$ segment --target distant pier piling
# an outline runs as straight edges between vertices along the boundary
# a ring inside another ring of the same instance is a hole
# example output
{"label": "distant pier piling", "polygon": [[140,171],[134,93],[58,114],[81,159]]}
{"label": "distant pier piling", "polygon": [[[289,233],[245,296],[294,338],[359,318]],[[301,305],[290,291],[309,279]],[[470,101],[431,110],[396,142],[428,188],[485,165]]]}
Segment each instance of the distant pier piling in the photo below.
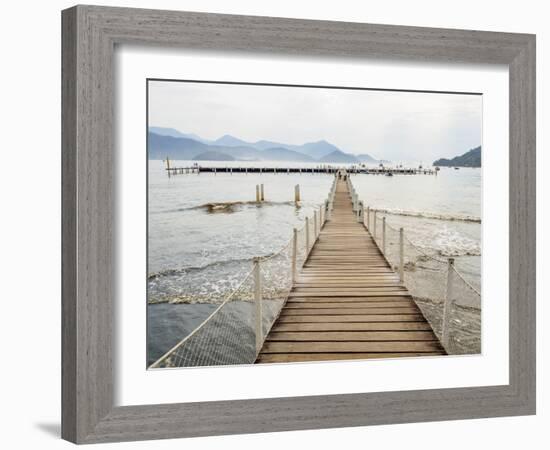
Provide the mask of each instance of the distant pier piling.
{"label": "distant pier piling", "polygon": [[296,185],[295,186],[295,202],[297,203],[301,201],[300,190],[300,185],[298,184]]}
{"label": "distant pier piling", "polygon": [[[341,168],[335,166],[325,167],[321,166],[313,167],[228,167],[200,166],[196,165],[181,167],[172,167],[167,157],[166,162],[166,170],[169,175],[183,174],[218,173],[257,173],[261,174],[268,173],[283,173],[288,174],[292,173],[329,174],[336,174]],[[347,174],[387,175],[436,175],[437,171],[433,169],[403,168],[379,168],[352,167],[345,169]]]}

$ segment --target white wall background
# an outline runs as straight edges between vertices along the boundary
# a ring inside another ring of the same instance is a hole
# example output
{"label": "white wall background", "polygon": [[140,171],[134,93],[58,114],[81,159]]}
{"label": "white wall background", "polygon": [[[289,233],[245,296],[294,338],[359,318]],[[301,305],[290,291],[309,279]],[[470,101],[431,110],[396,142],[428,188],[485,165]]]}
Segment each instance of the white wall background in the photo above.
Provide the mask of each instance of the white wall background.
{"label": "white wall background", "polygon": [[[0,223],[1,322],[2,368],[0,375],[0,410],[3,425],[0,440],[4,448],[31,448],[39,446],[44,449],[68,448],[70,444],[59,439],[60,393],[60,10],[74,4],[64,0],[36,1],[3,3],[0,30],[3,61],[0,73],[0,116],[3,155],[0,165],[1,218]],[[550,78],[548,65],[550,33],[544,1],[526,0],[521,2],[465,0],[460,2],[389,0],[384,2],[343,0],[336,2],[281,0],[254,1],[250,0],[192,0],[126,1],[101,1],[103,5],[140,7],[394,24],[537,33],[537,42],[538,214],[538,230],[548,228],[548,211],[543,209],[543,192],[550,184],[542,180],[542,171],[549,159],[543,153],[547,138],[543,125],[550,122],[548,82]],[[120,444],[117,448],[180,448],[184,445],[189,449],[225,448],[254,449],[315,447],[320,449],[347,446],[391,449],[404,447],[443,450],[491,447],[503,449],[542,448],[549,435],[543,425],[549,421],[550,397],[543,380],[549,357],[546,350],[548,309],[543,303],[543,273],[548,266],[542,259],[549,241],[539,232],[538,285],[538,416],[532,417],[476,420],[283,433]]]}

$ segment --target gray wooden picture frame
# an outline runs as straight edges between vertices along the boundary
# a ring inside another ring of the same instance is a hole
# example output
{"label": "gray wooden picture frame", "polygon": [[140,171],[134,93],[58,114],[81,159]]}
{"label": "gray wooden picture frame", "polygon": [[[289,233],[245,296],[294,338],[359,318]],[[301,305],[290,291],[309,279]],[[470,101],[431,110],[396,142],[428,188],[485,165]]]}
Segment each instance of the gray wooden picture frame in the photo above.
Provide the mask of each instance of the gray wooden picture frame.
{"label": "gray wooden picture frame", "polygon": [[[87,6],[78,6],[62,11],[62,426],[62,438],[78,443],[87,443],[343,427],[396,423],[535,414],[535,39],[533,35],[382,25]],[[113,54],[116,44],[142,44],[180,48],[343,58],[378,58],[508,65],[509,71],[510,264],[509,299],[509,384],[497,386],[336,395],[115,407],[113,401],[113,329],[115,269],[113,258],[114,230],[114,112]]]}

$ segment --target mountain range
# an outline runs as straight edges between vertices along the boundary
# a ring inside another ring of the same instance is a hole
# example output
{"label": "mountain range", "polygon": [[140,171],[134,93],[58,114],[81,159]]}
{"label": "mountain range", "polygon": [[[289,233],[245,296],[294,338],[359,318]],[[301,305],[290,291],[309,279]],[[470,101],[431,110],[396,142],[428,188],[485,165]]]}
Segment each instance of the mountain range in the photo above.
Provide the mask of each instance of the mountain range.
{"label": "mountain range", "polygon": [[462,155],[455,157],[451,159],[442,158],[437,160],[433,162],[433,166],[440,166],[463,167],[481,167],[481,146],[472,149]]}
{"label": "mountain range", "polygon": [[167,157],[176,160],[205,160],[228,161],[236,160],[247,161],[282,161],[305,162],[338,163],[370,163],[374,164],[380,162],[368,154],[354,155],[345,152],[336,146],[324,140],[296,145],[264,140],[249,142],[230,135],[225,135],[215,140],[209,140],[192,133],[183,133],[173,128],[149,127],[148,138],[148,158],[161,160]]}

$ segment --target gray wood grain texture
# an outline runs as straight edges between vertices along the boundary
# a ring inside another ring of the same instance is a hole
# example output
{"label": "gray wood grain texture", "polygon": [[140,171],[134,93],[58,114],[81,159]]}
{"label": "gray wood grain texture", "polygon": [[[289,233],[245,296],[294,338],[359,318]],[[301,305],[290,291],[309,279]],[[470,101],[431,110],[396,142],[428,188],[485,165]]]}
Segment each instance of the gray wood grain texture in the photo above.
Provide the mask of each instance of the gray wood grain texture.
{"label": "gray wood grain texture", "polygon": [[[381,25],[86,6],[77,6],[62,12],[63,43],[62,48],[62,208],[62,272],[62,437],[76,443],[86,443],[280,431],[531,414],[535,411],[535,39],[534,35]],[[179,47],[204,51],[261,52],[267,54],[305,57],[406,59],[420,61],[507,64],[510,78],[510,377],[509,385],[483,387],[194,403],[113,407],[113,315],[115,311],[113,246],[115,195],[112,165],[116,157],[113,135],[113,46],[124,43]]]}

